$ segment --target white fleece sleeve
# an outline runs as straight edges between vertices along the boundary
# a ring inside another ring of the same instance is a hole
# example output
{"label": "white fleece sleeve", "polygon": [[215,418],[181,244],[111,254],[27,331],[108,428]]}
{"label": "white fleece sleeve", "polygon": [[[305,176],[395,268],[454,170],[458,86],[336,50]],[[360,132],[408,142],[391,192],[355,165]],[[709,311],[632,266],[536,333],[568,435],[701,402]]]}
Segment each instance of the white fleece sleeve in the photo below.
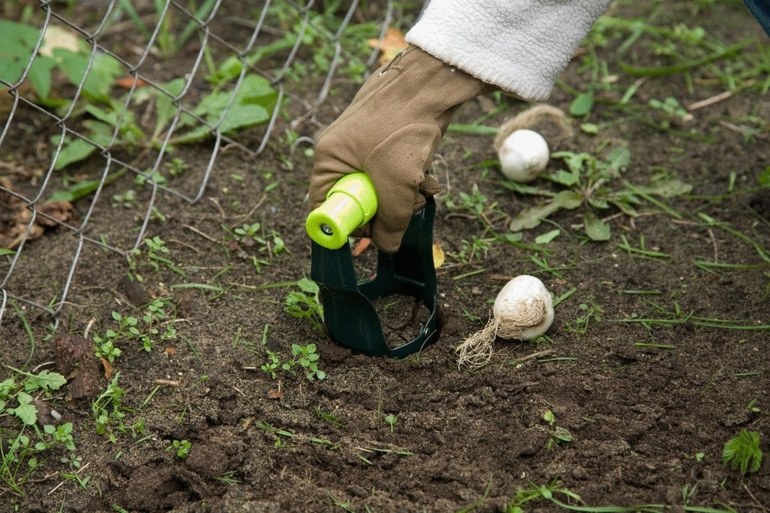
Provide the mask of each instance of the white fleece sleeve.
{"label": "white fleece sleeve", "polygon": [[612,0],[431,0],[421,18],[406,35],[406,40],[438,58],[482,80],[530,101],[543,101],[549,96],[555,81],[596,20],[608,7]]}

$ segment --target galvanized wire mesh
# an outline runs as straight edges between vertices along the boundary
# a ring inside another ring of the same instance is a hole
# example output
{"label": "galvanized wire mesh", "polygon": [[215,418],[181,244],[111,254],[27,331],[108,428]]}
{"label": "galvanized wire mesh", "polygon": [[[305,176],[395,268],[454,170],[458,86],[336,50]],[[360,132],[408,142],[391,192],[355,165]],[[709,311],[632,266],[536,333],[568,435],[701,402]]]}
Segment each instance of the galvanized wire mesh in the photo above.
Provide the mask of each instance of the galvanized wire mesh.
{"label": "galvanized wire mesh", "polygon": [[[25,24],[37,28],[26,62],[16,56],[16,75],[0,64],[0,110],[5,118],[0,135],[0,225],[0,240],[4,242],[0,257],[0,325],[11,302],[28,305],[56,319],[73,288],[73,278],[85,247],[92,246],[125,256],[141,244],[149,221],[165,191],[193,204],[201,199],[221,152],[234,146],[254,157],[262,152],[270,139],[284,98],[293,96],[287,78],[302,47],[322,45],[335,49],[314,101],[299,100],[305,111],[294,122],[309,120],[326,98],[338,69],[342,36],[359,4],[353,0],[346,9],[335,9],[340,26],[322,40],[305,38],[306,31],[320,7],[312,0],[305,3],[271,0],[196,0],[182,3],[172,0],[90,0],[86,17],[81,2],[60,3],[40,0],[27,6]],[[122,243],[111,243],[89,233],[97,203],[107,201],[104,187],[119,173],[132,173],[152,190],[139,229]],[[51,228],[72,238],[69,243],[38,242],[51,245],[49,252],[68,252],[69,272],[40,278],[55,281],[47,295],[31,294],[14,277],[24,265],[35,265],[25,256],[30,241]],[[193,189],[178,190],[160,179],[160,171],[173,160],[168,149],[180,133],[199,130],[204,127],[212,150]],[[238,130],[229,130],[227,125],[245,80],[252,75],[264,77],[277,94],[267,120],[259,127],[258,143],[243,144]],[[71,44],[75,40],[84,64],[81,78],[68,76],[54,105],[40,105],[42,54],[51,53],[49,42],[64,33]],[[61,183],[61,164],[76,150],[90,154],[87,166],[98,166],[98,179],[85,182],[90,191],[78,203],[81,215],[72,218],[52,197]],[[152,95],[157,105],[166,105],[163,113],[153,112],[154,117],[166,116],[155,141],[144,150],[152,165],[139,167],[122,148],[142,95]],[[223,61],[235,78],[228,84],[226,101],[214,117],[204,115],[195,106],[200,99],[195,83]],[[110,99],[121,102],[121,106],[112,105],[112,118],[95,108],[93,98],[87,98],[89,89],[99,89],[106,55],[114,77],[122,77],[123,91]],[[286,35],[286,27],[270,26],[279,19],[275,12],[294,21],[295,41],[270,53],[270,67],[253,57],[272,41]],[[57,129],[48,157],[29,158],[39,169],[31,172],[26,162],[13,156],[40,154],[41,129]],[[111,127],[111,133],[93,133],[77,114],[90,107],[91,114]],[[389,24],[392,10],[389,2],[378,25],[383,36]],[[185,59],[158,58],[163,53],[186,52]],[[176,60],[192,63],[182,70]],[[378,55],[373,53],[368,66]],[[72,21],[76,10],[78,22]]]}

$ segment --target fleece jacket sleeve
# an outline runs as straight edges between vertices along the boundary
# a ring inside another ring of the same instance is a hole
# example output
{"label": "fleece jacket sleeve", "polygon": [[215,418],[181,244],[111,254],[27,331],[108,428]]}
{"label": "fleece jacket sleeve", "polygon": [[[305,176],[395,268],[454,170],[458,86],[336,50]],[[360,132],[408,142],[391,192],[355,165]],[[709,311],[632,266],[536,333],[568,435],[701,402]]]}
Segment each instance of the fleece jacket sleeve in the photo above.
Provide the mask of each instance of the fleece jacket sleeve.
{"label": "fleece jacket sleeve", "polygon": [[597,18],[606,10],[611,0],[431,0],[421,18],[407,34],[406,40],[445,62],[506,91],[530,101],[543,101],[549,96],[556,78],[561,73]]}

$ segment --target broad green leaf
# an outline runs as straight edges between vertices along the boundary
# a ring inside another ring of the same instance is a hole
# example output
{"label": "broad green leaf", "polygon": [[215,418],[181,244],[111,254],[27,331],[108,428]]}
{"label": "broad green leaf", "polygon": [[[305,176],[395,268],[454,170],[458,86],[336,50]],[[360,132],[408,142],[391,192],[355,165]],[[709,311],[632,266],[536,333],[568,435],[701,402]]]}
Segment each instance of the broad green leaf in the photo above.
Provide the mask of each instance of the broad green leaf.
{"label": "broad green leaf", "polygon": [[589,197],[588,201],[589,205],[593,206],[595,208],[601,209],[605,209],[609,208],[609,204],[607,200],[600,198]]}
{"label": "broad green leaf", "polygon": [[593,106],[594,100],[593,93],[591,92],[580,94],[574,99],[570,105],[569,112],[572,116],[582,116],[588,114],[591,110]]}
{"label": "broad green leaf", "polygon": [[[107,103],[111,100],[109,93],[115,78],[120,72],[120,63],[110,56],[102,54],[95,56],[89,69],[90,56],[79,54],[60,48],[53,49],[53,54],[59,68],[73,85],[78,86],[83,83],[83,93],[90,98]],[[86,77],[86,70],[89,71]]]}
{"label": "broad green leaf", "polygon": [[610,225],[599,218],[593,210],[587,209],[584,215],[585,228],[587,236],[594,241],[604,241],[609,240],[611,233]]}
{"label": "broad green leaf", "polygon": [[561,232],[559,229],[554,229],[539,236],[535,239],[535,243],[539,245],[547,244],[554,240]]}
{"label": "broad green leaf", "polygon": [[237,130],[251,127],[265,122],[269,120],[270,116],[269,112],[261,105],[251,104],[237,106],[237,105],[232,106],[219,127],[220,133],[231,133]]}
{"label": "broad green leaf", "polygon": [[42,370],[37,376],[29,377],[25,380],[25,391],[33,391],[40,388],[47,392],[58,389],[66,383],[66,380],[63,375],[55,372],[50,372],[46,370]]}
{"label": "broad green leaf", "polygon": [[77,138],[65,144],[57,156],[55,166],[54,165],[55,170],[60,170],[72,163],[84,160],[96,151],[97,147],[89,143],[84,140]]}
{"label": "broad green leaf", "polygon": [[577,192],[570,190],[566,190],[560,192],[554,196],[553,203],[564,209],[570,210],[578,208],[582,203],[583,199],[581,195]]}
{"label": "broad green leaf", "polygon": [[255,103],[264,106],[268,106],[274,103],[277,96],[277,91],[272,87],[267,79],[258,75],[251,74],[244,77],[236,96],[236,103],[243,104]]}
{"label": "broad green leaf", "polygon": [[0,78],[10,83],[14,83],[18,81],[22,74],[24,69],[24,66],[18,58],[11,56],[4,56],[0,53]]}
{"label": "broad green leaf", "polygon": [[553,197],[555,193],[547,189],[543,189],[528,185],[523,184],[509,180],[503,180],[500,184],[505,188],[524,195],[532,195],[549,197]]}
{"label": "broad green leaf", "polygon": [[[153,139],[157,138],[161,133],[165,131],[167,126],[176,114],[178,109],[173,102],[173,98],[163,93],[158,93],[156,105],[157,116],[155,128],[153,134]],[[164,90],[175,97],[179,95],[184,88],[186,81],[182,78],[177,78],[163,85]]]}
{"label": "broad green leaf", "polygon": [[548,204],[531,207],[523,210],[511,221],[510,231],[515,232],[536,227],[546,218],[561,208],[569,210],[577,208],[582,204],[582,197],[578,193],[571,190],[566,190],[560,192],[554,196],[553,200]]}
{"label": "broad green leaf", "polygon": [[24,392],[19,391],[16,396],[19,406],[15,408],[11,408],[7,410],[9,413],[14,415],[20,419],[25,425],[33,425],[37,420],[37,411],[34,405],[30,404],[32,401],[32,397]]}
{"label": "broad green leaf", "polygon": [[47,99],[50,93],[51,85],[51,71],[55,65],[55,61],[49,58],[42,56],[37,56],[31,66],[28,76],[33,89],[41,100]]}
{"label": "broad green leaf", "polygon": [[628,197],[623,197],[619,200],[612,199],[608,199],[608,202],[613,205],[620,210],[626,215],[632,217],[636,216],[637,214],[636,210],[630,204],[639,204],[639,200],[629,194],[630,198]]}
{"label": "broad green leaf", "polygon": [[551,434],[560,441],[565,442],[572,442],[572,436],[570,432],[565,428],[558,426],[556,426],[554,430]]}
{"label": "broad green leaf", "polygon": [[574,185],[578,182],[578,176],[572,173],[568,172],[564,170],[559,170],[549,175],[551,180],[555,182],[568,187]]}
{"label": "broad green leaf", "polygon": [[577,153],[565,151],[561,152],[555,152],[550,156],[553,158],[561,158],[568,167],[571,172],[579,176],[586,166],[587,163],[592,163],[596,161],[595,157],[587,152]]}
{"label": "broad green leaf", "polygon": [[660,196],[668,198],[678,196],[689,193],[692,189],[692,185],[679,181],[681,180],[673,179],[668,181],[657,183],[651,186],[638,186],[635,188],[643,193]]}
{"label": "broad green leaf", "polygon": [[630,162],[630,150],[626,147],[621,146],[615,148],[611,150],[607,156],[606,161],[609,166],[615,170],[619,171],[628,166]]}
{"label": "broad green leaf", "polygon": [[234,79],[239,76],[243,68],[243,63],[238,56],[230,56],[223,62],[215,73],[207,77],[208,81],[217,85],[221,85]]}
{"label": "broad green leaf", "polygon": [[509,229],[513,232],[518,232],[523,230],[535,228],[546,218],[561,208],[557,203],[552,202],[547,204],[532,207],[522,210],[517,216],[512,219]]}

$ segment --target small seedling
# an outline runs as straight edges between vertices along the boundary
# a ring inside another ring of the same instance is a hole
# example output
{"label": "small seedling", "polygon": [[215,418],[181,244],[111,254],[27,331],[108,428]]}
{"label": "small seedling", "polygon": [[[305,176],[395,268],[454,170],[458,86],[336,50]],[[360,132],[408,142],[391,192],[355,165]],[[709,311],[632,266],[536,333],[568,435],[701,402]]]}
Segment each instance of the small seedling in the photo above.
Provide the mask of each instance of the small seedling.
{"label": "small seedling", "polygon": [[134,206],[136,201],[136,194],[133,189],[129,189],[121,193],[113,195],[112,198],[113,201],[112,206],[113,208],[120,207],[126,208],[130,208]]}
{"label": "small seedling", "polygon": [[172,445],[165,449],[168,451],[176,449],[176,454],[178,458],[182,459],[186,459],[189,454],[192,445],[190,441],[184,440],[173,440]]}
{"label": "small seedling", "polygon": [[180,176],[185,170],[189,168],[188,164],[183,160],[179,158],[173,158],[171,161],[166,163],[165,166],[168,170],[171,175],[175,177]]}
{"label": "small seedling", "polygon": [[321,356],[316,351],[317,349],[315,344],[309,344],[306,346],[301,346],[297,344],[292,344],[292,354],[294,355],[294,359],[302,366],[305,371],[305,374],[308,380],[319,379],[317,380],[322,380],[326,377],[326,373],[318,368],[317,362]]}
{"label": "small seedling", "polygon": [[394,427],[398,422],[398,417],[393,414],[389,414],[384,417],[384,421],[390,426],[390,431],[393,432],[394,428]]}
{"label": "small seedling", "polygon": [[95,400],[91,403],[91,408],[95,421],[95,430],[98,435],[108,434],[111,442],[116,444],[117,438],[116,433],[125,434],[131,433],[134,438],[139,434],[143,434],[145,429],[143,419],[139,418],[133,425],[125,424],[124,420],[129,413],[133,413],[135,411],[122,405],[122,399],[126,392],[119,386],[120,370],[115,375],[105,391]]}
{"label": "small seedling", "polygon": [[566,428],[555,425],[555,416],[551,410],[546,410],[543,415],[543,420],[549,424],[549,429],[546,429],[550,436],[550,437],[546,447],[549,452],[555,444],[572,442],[572,435]]}
{"label": "small seedling", "polygon": [[261,224],[257,222],[258,223],[244,224],[240,227],[233,229],[233,238],[240,243],[246,246],[251,246],[256,243],[256,239],[261,229]]}
{"label": "small seedling", "polygon": [[[44,370],[37,374],[30,373],[7,366],[6,367],[15,372],[14,376],[0,382],[0,417],[10,417],[8,424],[3,430],[0,446],[0,481],[10,490],[20,496],[25,495],[21,488],[32,471],[40,465],[38,454],[57,444],[63,445],[68,449],[74,450],[74,444],[71,437],[72,423],[63,424],[56,429],[51,426],[44,426],[44,433],[40,432],[35,426],[38,419],[38,412],[33,400],[32,393],[43,393],[47,396],[65,384],[66,380],[62,375]],[[39,439],[38,443],[33,443],[25,432],[29,429],[34,429]],[[14,422],[14,417],[20,422]]]}
{"label": "small seedling", "polygon": [[[277,371],[287,364],[282,364],[279,356],[274,352],[267,349],[265,351],[268,357],[268,361],[260,367],[262,370],[270,374],[272,379],[277,379]],[[288,370],[291,368],[288,367],[283,370]]]}
{"label": "small seedling", "polygon": [[69,453],[70,456],[61,458],[61,462],[69,465],[76,469],[81,467],[82,463],[82,457],[77,456],[73,453]]}
{"label": "small seedling", "polygon": [[745,475],[748,472],[754,472],[758,471],[761,465],[763,454],[760,448],[760,437],[759,433],[742,429],[739,435],[729,440],[724,446],[722,458],[724,464],[729,465],[734,469],[739,468],[741,473]]}
{"label": "small seedling", "polygon": [[604,312],[602,308],[591,301],[590,304],[586,303],[579,304],[580,314],[574,321],[566,323],[566,330],[574,332],[578,334],[583,335],[587,332],[589,324],[594,323],[600,323],[602,319],[601,316]]}
{"label": "small seedling", "polygon": [[[547,500],[562,508],[567,505],[556,498],[557,493],[564,495],[568,503],[582,503],[581,497],[577,494],[564,487],[555,479],[548,485],[536,485],[532,483],[529,489],[518,487],[516,494],[505,507],[504,513],[524,513],[523,505],[528,502],[533,501],[538,502],[542,500]],[[581,508],[580,511],[599,511],[599,509]],[[570,509],[576,509],[573,505]]]}
{"label": "small seedling", "polygon": [[52,437],[53,442],[62,444],[68,451],[75,452],[75,446],[72,434],[73,426],[71,422],[68,422],[55,427],[51,425],[44,425],[44,432]]}
{"label": "small seedling", "polygon": [[319,288],[316,283],[306,278],[302,278],[297,283],[301,291],[290,291],[285,300],[285,311],[294,317],[308,319],[316,330],[323,333],[323,308],[319,300]]}

